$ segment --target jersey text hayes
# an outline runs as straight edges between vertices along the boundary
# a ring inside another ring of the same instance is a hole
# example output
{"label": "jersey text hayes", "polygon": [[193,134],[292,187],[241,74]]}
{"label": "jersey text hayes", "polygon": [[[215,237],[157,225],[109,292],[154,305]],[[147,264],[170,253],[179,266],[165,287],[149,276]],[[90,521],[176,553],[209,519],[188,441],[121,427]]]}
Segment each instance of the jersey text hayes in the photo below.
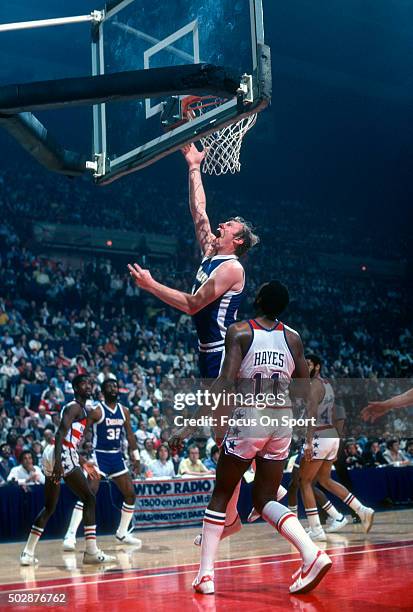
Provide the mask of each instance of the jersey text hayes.
{"label": "jersey text hayes", "polygon": [[285,353],[277,351],[266,350],[254,351],[254,367],[263,365],[272,366],[283,368],[285,359]]}

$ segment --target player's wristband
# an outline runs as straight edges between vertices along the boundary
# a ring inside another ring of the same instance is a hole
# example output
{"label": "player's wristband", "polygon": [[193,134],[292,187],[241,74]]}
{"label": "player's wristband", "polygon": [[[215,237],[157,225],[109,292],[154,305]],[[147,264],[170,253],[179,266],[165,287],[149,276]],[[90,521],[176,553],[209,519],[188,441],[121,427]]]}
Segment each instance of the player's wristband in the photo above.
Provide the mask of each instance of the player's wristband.
{"label": "player's wristband", "polygon": [[136,449],[132,451],[132,456],[134,460],[139,461],[140,459],[140,453],[138,449]]}

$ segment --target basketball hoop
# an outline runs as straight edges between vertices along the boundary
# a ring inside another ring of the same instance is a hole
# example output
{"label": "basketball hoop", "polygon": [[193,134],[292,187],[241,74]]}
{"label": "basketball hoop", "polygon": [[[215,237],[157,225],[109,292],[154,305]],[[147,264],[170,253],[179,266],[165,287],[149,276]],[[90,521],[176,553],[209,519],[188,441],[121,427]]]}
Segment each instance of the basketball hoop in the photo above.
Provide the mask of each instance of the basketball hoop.
{"label": "basketball hoop", "polygon": [[[211,175],[222,175],[229,172],[233,174],[240,171],[241,165],[240,160],[240,152],[243,139],[246,133],[254,126],[257,116],[255,113],[247,117],[220,129],[200,139],[205,153],[205,157],[202,166],[202,171]],[[181,106],[182,118],[187,121],[193,120],[207,112],[222,105],[226,100],[221,98],[188,96],[182,100]]]}

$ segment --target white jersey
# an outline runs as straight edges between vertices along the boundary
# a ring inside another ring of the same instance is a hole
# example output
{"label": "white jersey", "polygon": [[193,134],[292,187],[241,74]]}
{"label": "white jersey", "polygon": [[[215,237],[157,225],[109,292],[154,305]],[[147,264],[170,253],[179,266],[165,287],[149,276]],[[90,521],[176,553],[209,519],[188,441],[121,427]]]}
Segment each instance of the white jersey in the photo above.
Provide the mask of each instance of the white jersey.
{"label": "white jersey", "polygon": [[[86,427],[87,420],[87,416],[86,409],[82,406],[82,414],[80,418],[73,421],[62,443],[64,447],[66,447],[75,450],[77,449],[81,440],[83,436],[84,431]],[[61,409],[60,416],[62,420],[64,412],[68,406],[71,406],[73,402],[70,402]]]}
{"label": "white jersey", "polygon": [[[261,326],[255,319],[248,320],[252,333],[252,338],[250,346],[242,362],[239,373],[239,379],[253,379],[255,383],[254,394],[263,393],[283,394],[287,404],[291,404],[288,391],[292,375],[295,369],[295,363],[286,338],[285,325],[277,320],[271,329],[267,329]],[[270,388],[268,384],[269,380],[273,381]]]}
{"label": "white jersey", "polygon": [[[234,409],[224,441],[225,453],[249,460],[259,457],[269,460],[284,461],[288,455],[292,433],[291,419],[292,415],[289,387],[295,367],[295,363],[286,338],[284,324],[276,321],[271,329],[265,329],[255,319],[248,321],[252,334],[251,343],[242,361],[238,377],[238,390],[248,389],[248,395],[252,389],[255,402],[252,406],[245,400],[244,405]],[[265,405],[258,406],[258,400]],[[243,392],[243,398],[247,397]],[[258,397],[262,394],[262,400]]]}
{"label": "white jersey", "polygon": [[334,409],[335,399],[334,391],[331,384],[320,376],[317,376],[318,380],[323,384],[324,390],[324,395],[323,399],[319,404],[317,408],[317,426],[333,426]]}

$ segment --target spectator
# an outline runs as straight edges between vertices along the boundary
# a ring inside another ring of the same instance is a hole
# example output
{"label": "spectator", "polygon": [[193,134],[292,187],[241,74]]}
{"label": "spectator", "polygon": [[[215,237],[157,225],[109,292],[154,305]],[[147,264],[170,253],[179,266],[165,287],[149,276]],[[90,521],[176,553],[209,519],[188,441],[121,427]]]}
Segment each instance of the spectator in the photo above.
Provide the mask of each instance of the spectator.
{"label": "spectator", "polygon": [[23,451],[20,456],[20,465],[16,467],[12,468],[7,478],[7,482],[16,482],[20,485],[37,484],[45,484],[45,477],[39,467],[34,465],[32,451]]}
{"label": "spectator", "polygon": [[52,423],[52,419],[50,415],[51,414],[46,413],[46,407],[43,403],[43,405],[39,405],[38,412],[38,414],[34,416],[38,424],[39,429],[44,429]]}
{"label": "spectator", "polygon": [[152,463],[156,458],[156,452],[154,448],[153,440],[150,438],[146,438],[144,442],[144,447],[140,454],[140,460],[143,471],[147,471]]}
{"label": "spectator", "polygon": [[413,440],[408,440],[404,454],[406,458],[410,463],[411,464],[413,464]]}
{"label": "spectator", "polygon": [[398,439],[389,439],[386,444],[387,449],[384,451],[383,456],[389,465],[396,467],[401,466],[408,465],[410,462],[404,455],[400,449],[400,443]]}
{"label": "spectator", "polygon": [[203,462],[205,466],[211,473],[215,473],[219,456],[220,451],[218,446],[214,445],[211,449],[210,453],[210,457],[204,460]]}
{"label": "spectator", "polygon": [[153,477],[157,477],[172,478],[175,476],[174,466],[172,461],[170,458],[170,454],[169,447],[165,444],[161,444],[156,452],[156,460],[151,463],[150,468]]}
{"label": "spectator", "polygon": [[152,433],[147,430],[146,421],[142,418],[139,422],[139,424],[138,428],[135,433],[139,450],[143,450],[144,448],[144,444],[147,438],[151,438],[153,442],[155,438],[155,437]]}
{"label": "spectator", "polygon": [[363,467],[364,463],[362,456],[360,452],[357,447],[356,443],[352,441],[348,441],[345,446],[345,462],[348,469],[359,468]]}
{"label": "spectator", "polygon": [[387,464],[386,460],[383,456],[382,452],[381,452],[379,443],[376,439],[375,441],[371,442],[369,449],[364,452],[362,456],[364,466],[369,467],[376,467],[381,465],[385,465]]}
{"label": "spectator", "polygon": [[10,445],[5,443],[0,446],[0,474],[6,481],[10,472],[13,467],[17,466],[18,463],[16,459],[12,454],[12,451]]}
{"label": "spectator", "polygon": [[63,403],[65,399],[63,391],[59,388],[58,383],[58,379],[54,377],[50,379],[50,383],[42,393],[41,396],[41,400],[53,398],[56,404],[58,405]]}
{"label": "spectator", "polygon": [[178,471],[180,475],[192,475],[207,474],[211,473],[200,460],[200,454],[199,447],[195,445],[191,445],[188,449],[188,457],[183,459],[180,463]]}

